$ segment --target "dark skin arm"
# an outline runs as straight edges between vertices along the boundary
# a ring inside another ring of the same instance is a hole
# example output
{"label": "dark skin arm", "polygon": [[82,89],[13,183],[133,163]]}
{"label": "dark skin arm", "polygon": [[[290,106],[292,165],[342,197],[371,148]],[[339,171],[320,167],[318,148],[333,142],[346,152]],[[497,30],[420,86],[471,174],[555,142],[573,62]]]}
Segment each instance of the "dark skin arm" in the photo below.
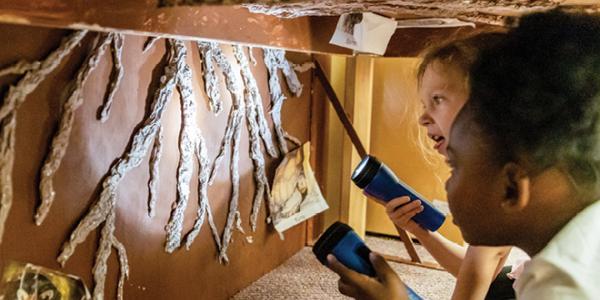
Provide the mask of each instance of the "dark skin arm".
{"label": "dark skin arm", "polygon": [[338,283],[338,288],[341,293],[350,297],[361,300],[393,300],[408,299],[406,288],[400,279],[383,257],[375,253],[371,253],[369,258],[377,274],[376,278],[367,276],[354,271],[346,267],[341,263],[331,254],[327,257],[328,263],[328,267],[340,276]]}

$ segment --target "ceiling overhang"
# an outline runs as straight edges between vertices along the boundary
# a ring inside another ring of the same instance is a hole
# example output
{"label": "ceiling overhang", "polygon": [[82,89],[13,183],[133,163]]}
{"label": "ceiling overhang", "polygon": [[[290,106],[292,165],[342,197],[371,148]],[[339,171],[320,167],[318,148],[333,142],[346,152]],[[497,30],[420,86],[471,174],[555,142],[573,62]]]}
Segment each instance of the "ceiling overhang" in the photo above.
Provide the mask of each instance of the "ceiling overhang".
{"label": "ceiling overhang", "polygon": [[467,27],[451,28],[417,28],[397,29],[391,39],[385,56],[414,56],[429,44],[452,37],[459,37],[476,32],[506,30],[499,24],[509,17],[516,17],[528,12],[550,9],[558,6],[595,12],[600,10],[600,0],[541,1],[509,0],[486,1],[478,0],[448,0],[376,1],[372,0],[354,1],[238,1],[227,0],[217,1],[183,0],[121,0],[117,1],[95,0],[40,0],[36,1],[4,0],[0,2],[0,23],[5,23],[71,29],[87,29],[99,31],[116,31],[132,34],[196,40],[208,40],[262,47],[270,47],[302,52],[353,55],[352,51],[329,43],[337,22],[337,15],[349,12],[370,11],[398,19],[425,17],[453,17],[476,22],[476,28]]}
{"label": "ceiling overhang", "polygon": [[477,0],[318,0],[301,1],[287,0],[251,0],[247,1],[239,0],[162,0],[161,5],[172,5],[233,4],[241,4],[252,12],[265,14],[285,18],[291,18],[307,16],[336,16],[351,12],[372,12],[394,18],[400,19],[420,17],[445,18],[457,18],[463,20],[494,25],[503,25],[507,19],[517,17],[529,13],[547,10],[559,7],[567,9],[582,9],[594,12],[600,12],[600,0],[491,0],[487,1]]}

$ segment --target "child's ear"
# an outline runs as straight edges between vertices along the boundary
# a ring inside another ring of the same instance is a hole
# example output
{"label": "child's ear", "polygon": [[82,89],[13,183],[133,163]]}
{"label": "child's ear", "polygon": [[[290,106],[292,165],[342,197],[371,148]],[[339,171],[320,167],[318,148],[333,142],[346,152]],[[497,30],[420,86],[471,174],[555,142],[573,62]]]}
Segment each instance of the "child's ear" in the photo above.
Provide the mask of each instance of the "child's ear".
{"label": "child's ear", "polygon": [[503,168],[502,176],[504,176],[505,186],[505,195],[501,205],[502,209],[507,213],[520,211],[526,207],[529,203],[530,197],[530,178],[525,168],[514,162],[508,162]]}

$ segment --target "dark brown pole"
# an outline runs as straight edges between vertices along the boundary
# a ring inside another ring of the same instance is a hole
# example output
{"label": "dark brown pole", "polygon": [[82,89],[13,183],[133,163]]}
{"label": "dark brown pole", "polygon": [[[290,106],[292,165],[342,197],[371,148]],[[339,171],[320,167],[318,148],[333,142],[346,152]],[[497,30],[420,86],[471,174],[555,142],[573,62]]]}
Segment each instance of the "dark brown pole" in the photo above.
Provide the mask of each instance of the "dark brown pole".
{"label": "dark brown pole", "polygon": [[349,136],[351,141],[359,155],[361,159],[368,155],[351,122],[345,112],[336,94],[324,73],[318,61],[315,59],[315,70],[316,75],[324,89],[327,95],[346,131]]}

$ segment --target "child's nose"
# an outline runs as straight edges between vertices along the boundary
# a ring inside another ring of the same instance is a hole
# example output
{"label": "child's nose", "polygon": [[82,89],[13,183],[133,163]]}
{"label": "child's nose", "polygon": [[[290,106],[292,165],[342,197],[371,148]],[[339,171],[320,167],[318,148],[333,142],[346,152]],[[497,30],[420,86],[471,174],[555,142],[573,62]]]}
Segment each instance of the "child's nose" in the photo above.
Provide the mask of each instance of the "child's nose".
{"label": "child's nose", "polygon": [[432,120],[430,116],[425,112],[419,117],[418,121],[421,126],[426,126],[432,124]]}

